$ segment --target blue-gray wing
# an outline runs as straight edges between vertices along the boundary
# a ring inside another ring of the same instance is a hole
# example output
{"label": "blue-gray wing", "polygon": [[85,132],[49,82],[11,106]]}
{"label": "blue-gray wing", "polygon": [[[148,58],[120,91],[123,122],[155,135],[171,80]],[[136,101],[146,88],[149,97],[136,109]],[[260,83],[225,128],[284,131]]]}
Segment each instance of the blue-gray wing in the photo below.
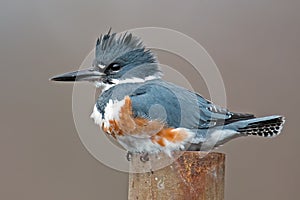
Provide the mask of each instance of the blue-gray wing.
{"label": "blue-gray wing", "polygon": [[131,93],[130,98],[132,102],[132,106],[133,112],[136,117],[142,117],[154,120],[160,120],[165,122],[167,126],[177,128],[179,127],[191,129],[206,129],[224,124],[226,120],[228,120],[234,115],[226,109],[220,107],[213,104],[199,95],[186,89],[167,82],[159,81],[154,81],[140,86],[133,92]]}

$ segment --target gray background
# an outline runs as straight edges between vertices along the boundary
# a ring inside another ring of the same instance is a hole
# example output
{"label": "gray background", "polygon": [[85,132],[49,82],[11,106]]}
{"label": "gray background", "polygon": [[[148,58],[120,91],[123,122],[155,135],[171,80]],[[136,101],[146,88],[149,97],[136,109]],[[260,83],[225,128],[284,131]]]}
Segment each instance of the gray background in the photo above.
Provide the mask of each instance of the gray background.
{"label": "gray background", "polygon": [[[0,7],[0,82],[1,96],[0,173],[0,199],[10,200],[23,199],[37,200],[126,199],[128,175],[105,167],[91,156],[82,145],[76,132],[72,117],[71,100],[72,84],[57,85],[49,82],[48,78],[55,74],[76,69],[94,45],[97,36],[111,26],[116,32],[136,27],[157,26],[175,29],[192,37],[204,46],[216,62],[224,79],[228,100],[228,108],[235,111],[253,112],[258,115],[283,114],[288,119],[282,134],[273,140],[250,137],[233,141],[219,149],[227,153],[226,180],[226,199],[230,200],[265,199],[263,200],[299,199],[300,160],[298,152],[300,135],[298,129],[299,102],[300,98],[299,92],[300,12],[300,2],[296,0],[279,1],[275,0],[231,1],[156,1],[94,1],[48,0],[2,1]],[[188,64],[162,53],[161,58],[164,63],[179,67]],[[207,96],[205,85],[201,81],[195,89]],[[194,84],[195,77],[189,77]]]}

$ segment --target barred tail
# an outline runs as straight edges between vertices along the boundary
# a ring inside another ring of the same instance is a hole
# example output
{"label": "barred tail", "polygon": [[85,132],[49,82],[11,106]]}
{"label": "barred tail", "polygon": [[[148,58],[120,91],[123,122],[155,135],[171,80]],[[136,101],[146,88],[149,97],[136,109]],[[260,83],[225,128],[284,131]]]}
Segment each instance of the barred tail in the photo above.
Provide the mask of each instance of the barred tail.
{"label": "barred tail", "polygon": [[236,130],[241,134],[252,135],[256,135],[266,137],[272,137],[277,135],[280,134],[282,128],[285,121],[283,116],[267,116],[269,117],[256,118],[248,120],[243,121],[246,122],[247,122],[244,127],[240,127]]}

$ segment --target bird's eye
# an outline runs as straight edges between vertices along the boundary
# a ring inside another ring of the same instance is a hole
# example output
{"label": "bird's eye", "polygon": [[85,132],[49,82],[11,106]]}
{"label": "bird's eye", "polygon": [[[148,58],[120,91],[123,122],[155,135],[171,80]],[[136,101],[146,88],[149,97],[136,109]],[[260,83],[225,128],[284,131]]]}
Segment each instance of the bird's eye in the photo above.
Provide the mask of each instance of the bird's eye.
{"label": "bird's eye", "polygon": [[121,67],[120,64],[116,63],[113,63],[109,65],[108,68],[109,69],[113,71],[117,71],[120,70]]}

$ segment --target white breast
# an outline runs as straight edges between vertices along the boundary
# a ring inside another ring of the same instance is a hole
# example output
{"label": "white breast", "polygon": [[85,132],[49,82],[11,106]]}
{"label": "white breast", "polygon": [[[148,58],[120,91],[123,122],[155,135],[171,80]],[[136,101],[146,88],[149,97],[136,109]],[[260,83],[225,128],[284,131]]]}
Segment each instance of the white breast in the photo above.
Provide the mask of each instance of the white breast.
{"label": "white breast", "polygon": [[102,123],[105,127],[109,127],[109,120],[119,120],[119,115],[121,107],[124,105],[125,101],[125,100],[118,101],[116,100],[109,100],[109,101],[106,105],[105,109],[104,110],[104,118],[102,118],[102,113],[99,112],[96,105],[94,106],[93,111],[90,117],[92,118],[97,125],[102,125]]}
{"label": "white breast", "polygon": [[96,104],[93,109],[93,111],[91,115],[90,114],[90,118],[91,118],[93,119],[95,124],[100,125],[101,125],[103,121],[102,116],[102,115],[98,110]]}

